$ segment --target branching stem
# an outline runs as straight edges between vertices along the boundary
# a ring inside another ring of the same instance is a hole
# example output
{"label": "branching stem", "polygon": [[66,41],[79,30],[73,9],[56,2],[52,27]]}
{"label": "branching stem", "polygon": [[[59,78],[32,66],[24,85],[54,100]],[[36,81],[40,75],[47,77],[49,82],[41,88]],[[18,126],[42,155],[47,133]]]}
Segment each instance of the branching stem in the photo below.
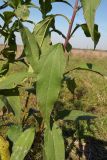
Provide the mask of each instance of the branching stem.
{"label": "branching stem", "polygon": [[68,32],[64,43],[64,49],[66,50],[67,45],[70,38],[70,36],[72,29],[75,18],[76,14],[78,10],[78,0],[75,0],[75,5],[73,11],[73,12],[69,26]]}

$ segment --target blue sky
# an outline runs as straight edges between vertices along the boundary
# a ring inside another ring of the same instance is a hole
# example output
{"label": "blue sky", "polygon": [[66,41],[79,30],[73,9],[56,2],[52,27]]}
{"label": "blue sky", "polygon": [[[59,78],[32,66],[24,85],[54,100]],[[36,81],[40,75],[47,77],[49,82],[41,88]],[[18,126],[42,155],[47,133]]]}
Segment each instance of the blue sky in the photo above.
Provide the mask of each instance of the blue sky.
{"label": "blue sky", "polygon": [[[101,33],[101,37],[99,42],[97,46],[97,49],[100,49],[107,50],[107,16],[107,0],[102,0],[100,5],[97,11],[96,16],[95,22],[99,25],[99,30]],[[75,34],[70,41],[70,42],[74,48],[84,48],[88,49],[93,48],[93,43],[91,39],[90,38],[86,38],[82,30],[80,29],[77,30]],[[59,13],[66,15],[69,18],[71,18],[72,14],[72,8],[62,3],[54,3],[52,12],[50,13],[54,14]],[[68,26],[68,24],[64,18],[58,17],[60,18],[56,18],[56,24],[57,28],[61,30],[65,35],[67,34]],[[36,24],[41,18],[41,16],[40,12],[34,9],[31,9],[31,13],[29,19],[35,21]],[[77,14],[77,16],[74,23],[74,28],[76,24],[81,24],[85,22],[82,11],[81,9]],[[54,33],[53,35],[52,33],[52,41],[55,43],[59,42],[63,42],[63,38]],[[19,34],[17,34],[17,41],[20,45],[21,41]],[[31,29],[33,29],[33,26],[27,24],[27,26]],[[72,5],[74,2],[74,0],[68,0]],[[38,0],[34,0],[35,4],[38,4]],[[1,39],[0,41],[2,41]]]}

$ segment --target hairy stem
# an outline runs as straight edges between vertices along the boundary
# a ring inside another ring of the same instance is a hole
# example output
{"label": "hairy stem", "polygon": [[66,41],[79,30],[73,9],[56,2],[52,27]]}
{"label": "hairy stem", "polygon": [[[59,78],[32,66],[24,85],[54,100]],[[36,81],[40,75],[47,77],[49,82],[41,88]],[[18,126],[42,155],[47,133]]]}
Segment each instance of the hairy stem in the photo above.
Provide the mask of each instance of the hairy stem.
{"label": "hairy stem", "polygon": [[75,0],[75,5],[73,11],[73,12],[69,26],[68,32],[64,43],[64,49],[66,50],[67,45],[70,38],[70,36],[72,29],[75,18],[76,14],[78,10],[78,0]]}

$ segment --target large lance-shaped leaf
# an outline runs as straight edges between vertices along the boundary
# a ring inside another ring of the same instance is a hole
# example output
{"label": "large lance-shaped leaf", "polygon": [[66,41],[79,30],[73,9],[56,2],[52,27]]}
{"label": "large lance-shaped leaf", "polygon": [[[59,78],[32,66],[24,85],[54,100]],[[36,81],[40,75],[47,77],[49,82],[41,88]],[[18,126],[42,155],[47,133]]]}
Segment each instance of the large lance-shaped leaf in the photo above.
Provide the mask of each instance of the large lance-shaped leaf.
{"label": "large lance-shaped leaf", "polygon": [[64,120],[70,120],[74,121],[79,120],[87,120],[95,118],[96,116],[93,115],[93,114],[82,111],[77,110],[73,110],[68,114],[70,115],[65,116]]}
{"label": "large lance-shaped leaf", "polygon": [[46,128],[48,129],[45,129],[44,136],[44,155],[43,153],[44,158],[42,159],[47,160],[55,160],[54,149],[53,139],[52,134],[52,130],[51,132],[50,128]]}
{"label": "large lance-shaped leaf", "polygon": [[44,159],[47,160],[65,160],[65,155],[64,142],[61,129],[59,128],[58,127],[56,124],[54,124],[52,130],[52,131],[47,128],[45,131],[44,140]]}
{"label": "large lance-shaped leaf", "polygon": [[37,98],[40,105],[40,109],[43,115],[44,119],[47,123],[48,124],[49,122],[50,114],[52,110],[54,103],[57,99],[59,91],[60,91],[61,81],[65,66],[65,61],[64,52],[63,48],[61,44],[57,44],[57,45],[52,46],[47,55],[41,57],[39,64],[39,72],[37,84]]}
{"label": "large lance-shaped leaf", "polygon": [[26,78],[30,77],[32,75],[30,73],[24,72],[17,72],[19,73],[15,73],[10,75],[4,76],[0,78],[0,89],[10,89],[14,88],[19,84]]}
{"label": "large lance-shaped leaf", "polygon": [[23,28],[21,31],[22,40],[24,45],[24,49],[26,56],[28,60],[28,61],[32,67],[35,73],[36,71],[37,73],[38,58],[39,60],[40,51],[39,47],[35,39],[34,35],[30,32],[28,28],[24,27]]}
{"label": "large lance-shaped leaf", "polygon": [[51,39],[50,41],[49,29],[52,25],[54,22],[54,16],[48,16],[48,17],[41,21],[37,24],[35,25],[33,33],[39,45],[43,51],[49,48],[50,47]]}
{"label": "large lance-shaped leaf", "polygon": [[81,0],[81,1],[83,8],[84,16],[86,20],[90,33],[93,40],[94,40],[94,27],[95,13],[99,5],[101,0]]}
{"label": "large lance-shaped leaf", "polygon": [[25,130],[19,137],[16,142],[13,146],[12,150],[12,154],[10,160],[23,160],[26,155],[31,147],[32,144],[34,139],[35,133],[35,129],[34,128],[30,128],[26,130]]}

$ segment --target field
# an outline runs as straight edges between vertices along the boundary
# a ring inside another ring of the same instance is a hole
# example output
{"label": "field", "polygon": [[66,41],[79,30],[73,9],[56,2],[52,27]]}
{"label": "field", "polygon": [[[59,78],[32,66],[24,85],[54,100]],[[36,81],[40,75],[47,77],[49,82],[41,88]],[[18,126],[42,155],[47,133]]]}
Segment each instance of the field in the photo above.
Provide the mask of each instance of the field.
{"label": "field", "polygon": [[[72,70],[69,74],[70,77],[74,78],[76,83],[76,87],[74,93],[74,101],[71,95],[68,91],[65,86],[63,90],[64,98],[62,98],[65,105],[70,107],[85,111],[92,113],[97,117],[94,122],[94,127],[93,124],[87,129],[86,128],[81,131],[85,130],[84,131],[84,135],[87,136],[91,136],[95,138],[92,138],[91,142],[93,153],[92,152],[93,157],[89,159],[101,160],[105,159],[107,159],[107,76],[107,52],[96,51],[86,50],[76,50],[75,48],[70,56],[67,70]],[[90,71],[82,70],[74,70],[72,69],[75,68],[79,67],[83,68],[87,68],[87,66],[92,70],[100,72],[100,73],[105,76],[102,76],[99,74]],[[74,156],[74,160],[78,158]]]}
{"label": "field", "polygon": [[[70,77],[75,80],[75,86],[73,95],[66,87],[66,84],[63,84],[59,97],[65,109],[71,108],[81,110],[92,113],[97,118],[90,123],[89,121],[88,125],[83,122],[84,123],[80,125],[83,126],[83,135],[81,135],[82,139],[85,139],[87,144],[87,138],[91,137],[91,143],[89,148],[94,148],[94,154],[92,151],[91,156],[95,157],[92,159],[95,160],[102,160],[107,159],[107,106],[107,52],[103,51],[80,50],[74,49],[73,50],[71,54],[70,54],[66,71],[70,71],[68,75]],[[36,106],[36,100],[35,98],[32,94],[29,98],[28,103],[28,107],[31,106]],[[15,65],[14,69],[10,69],[13,74],[15,72],[12,70],[17,70],[19,71],[23,69],[23,65],[22,68],[17,68],[17,65]],[[74,160],[78,159],[77,158],[76,156],[77,154],[75,150],[75,146],[72,153],[71,151],[72,157],[75,156]],[[19,46],[17,56],[18,58],[22,50],[22,46]],[[23,93],[21,97],[22,104],[26,103],[25,102],[25,99]],[[4,132],[4,128],[0,127],[0,133],[3,134]],[[90,151],[86,149],[86,154]],[[81,159],[85,159],[83,155]],[[78,69],[72,70],[79,67],[79,71]],[[70,138],[66,140],[70,141]],[[85,155],[85,151],[84,149],[84,153]],[[81,151],[80,149],[77,150]],[[94,70],[94,72],[91,71]],[[79,148],[78,145],[77,148]]]}

